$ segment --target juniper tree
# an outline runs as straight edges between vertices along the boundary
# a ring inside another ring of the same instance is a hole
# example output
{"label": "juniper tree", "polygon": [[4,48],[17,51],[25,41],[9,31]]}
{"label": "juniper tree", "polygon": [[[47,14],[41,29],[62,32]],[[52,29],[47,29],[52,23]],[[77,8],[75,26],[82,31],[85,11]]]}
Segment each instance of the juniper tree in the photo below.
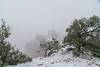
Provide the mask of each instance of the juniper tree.
{"label": "juniper tree", "polygon": [[61,45],[59,41],[57,39],[53,38],[51,39],[53,40],[45,41],[41,41],[40,46],[43,50],[44,51],[44,55],[45,57],[49,56],[54,53],[57,52],[58,52],[58,51],[61,47]]}

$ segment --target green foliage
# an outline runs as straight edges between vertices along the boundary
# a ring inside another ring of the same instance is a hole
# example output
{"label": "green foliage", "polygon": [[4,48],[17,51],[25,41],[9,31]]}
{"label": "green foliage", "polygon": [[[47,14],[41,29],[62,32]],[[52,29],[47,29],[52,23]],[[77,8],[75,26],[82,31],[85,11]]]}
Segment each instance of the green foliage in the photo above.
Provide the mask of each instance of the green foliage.
{"label": "green foliage", "polygon": [[46,57],[51,55],[52,54],[56,52],[61,48],[61,44],[60,43],[57,39],[54,38],[53,37],[51,41],[43,41],[40,43],[40,47],[44,50],[45,54],[44,56]]}
{"label": "green foliage", "polygon": [[92,16],[94,17],[90,17],[89,19],[84,18],[77,20],[77,19],[73,21],[73,23],[70,27],[66,29],[67,35],[64,39],[63,41],[65,44],[66,45],[74,46],[75,47],[75,51],[74,49],[73,54],[77,56],[81,56],[87,54],[91,55],[90,54],[93,56],[100,57],[100,18],[97,16]]}
{"label": "green foliage", "polygon": [[[5,23],[3,19],[1,24],[0,31],[0,65],[4,66],[5,65],[14,65],[19,63],[23,63],[28,61],[32,61],[31,60],[32,59],[28,57],[18,50],[15,49],[7,39],[9,38],[9,35],[11,35],[10,28],[10,27],[6,25],[6,21]],[[27,59],[31,59],[29,60]]]}

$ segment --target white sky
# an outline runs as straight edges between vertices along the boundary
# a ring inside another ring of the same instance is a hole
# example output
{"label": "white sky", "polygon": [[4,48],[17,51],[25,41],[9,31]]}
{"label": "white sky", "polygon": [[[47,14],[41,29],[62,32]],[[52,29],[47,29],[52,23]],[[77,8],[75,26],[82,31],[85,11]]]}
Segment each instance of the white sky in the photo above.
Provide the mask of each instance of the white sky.
{"label": "white sky", "polygon": [[65,31],[65,27],[66,29],[67,25],[69,25],[72,20],[76,18],[87,17],[94,15],[100,16],[100,4],[98,0],[0,0],[0,18],[4,18],[7,21],[8,25],[12,26],[12,35],[11,40],[13,41],[12,43],[16,45],[19,48],[23,50],[25,45],[29,42],[34,39],[34,37],[38,34],[48,34],[46,33],[50,30]]}

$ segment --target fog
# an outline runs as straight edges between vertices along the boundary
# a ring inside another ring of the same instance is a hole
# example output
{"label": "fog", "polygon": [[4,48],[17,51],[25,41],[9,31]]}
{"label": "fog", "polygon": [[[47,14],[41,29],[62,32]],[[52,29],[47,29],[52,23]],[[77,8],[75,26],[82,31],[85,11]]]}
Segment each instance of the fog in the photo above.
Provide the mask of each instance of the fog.
{"label": "fog", "polygon": [[[44,35],[48,33],[48,31],[53,30],[57,31],[58,32],[65,32],[66,27],[76,18],[89,17],[93,15],[95,15],[100,16],[100,4],[98,0],[0,0],[0,18],[4,18],[7,23],[7,24],[11,26],[12,36],[11,34],[10,40],[14,46],[26,53],[30,55],[31,51],[30,53],[27,53],[26,45],[30,44],[33,45],[33,55],[35,55],[36,50],[35,50],[37,46],[35,43],[36,36],[39,34],[40,35]],[[32,47],[31,48],[32,50]]]}

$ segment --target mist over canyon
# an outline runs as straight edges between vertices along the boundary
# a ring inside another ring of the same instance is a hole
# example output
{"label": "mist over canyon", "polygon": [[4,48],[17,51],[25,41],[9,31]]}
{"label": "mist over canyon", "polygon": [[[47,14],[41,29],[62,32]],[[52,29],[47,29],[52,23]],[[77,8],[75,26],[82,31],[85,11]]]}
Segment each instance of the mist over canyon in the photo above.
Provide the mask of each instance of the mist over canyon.
{"label": "mist over canyon", "polygon": [[12,34],[9,40],[11,41],[14,46],[22,51],[28,55],[33,57],[42,56],[43,53],[38,53],[39,44],[38,40],[40,39],[39,36],[44,35],[44,36],[48,34],[48,31],[50,31],[54,30],[61,33],[61,34],[65,33],[65,29],[69,26],[74,19],[78,18],[87,17],[87,18],[93,15],[95,15],[100,16],[100,2],[99,4],[98,0],[0,0],[0,18],[4,18],[8,25],[11,26],[11,30]]}

